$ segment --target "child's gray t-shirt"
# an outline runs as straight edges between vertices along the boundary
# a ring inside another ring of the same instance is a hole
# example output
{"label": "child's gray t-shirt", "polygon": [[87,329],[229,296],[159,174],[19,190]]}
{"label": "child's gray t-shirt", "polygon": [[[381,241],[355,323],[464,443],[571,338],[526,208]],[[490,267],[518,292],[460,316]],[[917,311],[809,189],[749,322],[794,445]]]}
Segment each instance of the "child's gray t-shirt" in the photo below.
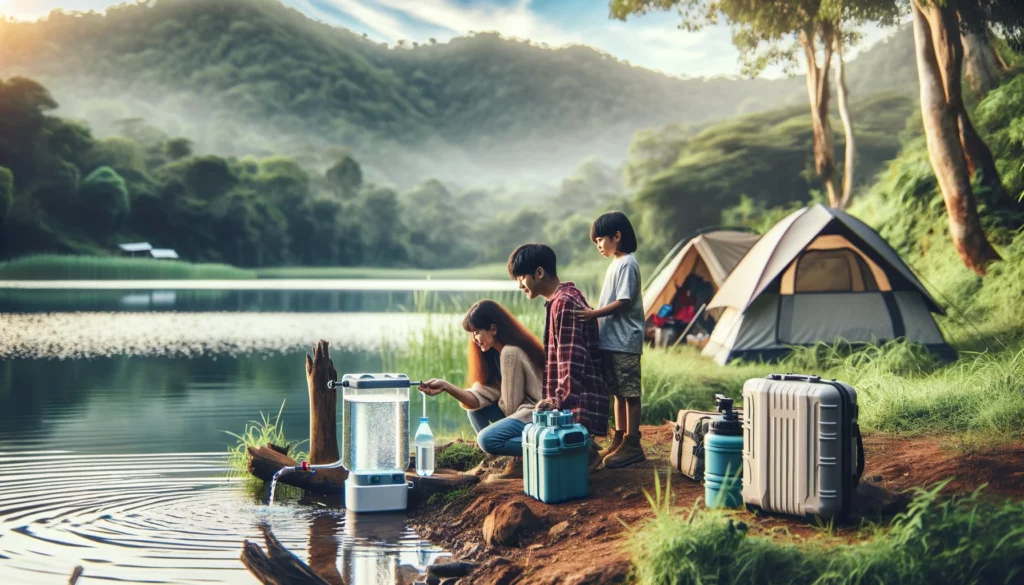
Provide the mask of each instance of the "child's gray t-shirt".
{"label": "child's gray t-shirt", "polygon": [[644,335],[644,311],[641,293],[640,271],[638,263],[632,254],[626,254],[613,260],[606,273],[599,300],[599,309],[617,300],[627,300],[626,306],[607,316],[599,318],[599,345],[602,350],[633,354],[642,354]]}

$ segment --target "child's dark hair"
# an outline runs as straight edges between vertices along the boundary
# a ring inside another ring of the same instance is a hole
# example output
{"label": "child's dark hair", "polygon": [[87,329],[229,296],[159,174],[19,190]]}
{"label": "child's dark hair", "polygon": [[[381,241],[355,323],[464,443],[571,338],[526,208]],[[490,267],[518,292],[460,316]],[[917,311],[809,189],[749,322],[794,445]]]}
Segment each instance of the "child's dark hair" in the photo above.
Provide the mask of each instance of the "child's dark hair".
{"label": "child's dark hair", "polygon": [[543,268],[547,275],[557,277],[555,252],[548,245],[533,243],[520,245],[511,253],[508,263],[508,273],[511,278],[535,273],[537,268]]}
{"label": "child's dark hair", "polygon": [[634,253],[637,249],[637,239],[633,228],[626,215],[618,211],[613,211],[601,215],[596,219],[592,225],[590,235],[592,242],[596,242],[597,237],[613,237],[617,231],[621,234],[621,239],[618,245],[618,249],[625,253]]}

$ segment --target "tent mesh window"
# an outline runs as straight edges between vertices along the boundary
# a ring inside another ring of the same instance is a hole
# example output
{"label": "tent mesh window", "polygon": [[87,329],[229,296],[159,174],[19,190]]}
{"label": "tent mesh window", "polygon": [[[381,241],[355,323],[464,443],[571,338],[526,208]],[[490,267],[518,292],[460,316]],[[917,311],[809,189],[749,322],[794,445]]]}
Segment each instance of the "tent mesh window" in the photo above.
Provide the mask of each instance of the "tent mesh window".
{"label": "tent mesh window", "polygon": [[849,249],[835,249],[831,250],[808,250],[797,261],[794,288],[794,293],[833,292],[875,292],[879,290],[875,280],[868,266],[857,253]]}

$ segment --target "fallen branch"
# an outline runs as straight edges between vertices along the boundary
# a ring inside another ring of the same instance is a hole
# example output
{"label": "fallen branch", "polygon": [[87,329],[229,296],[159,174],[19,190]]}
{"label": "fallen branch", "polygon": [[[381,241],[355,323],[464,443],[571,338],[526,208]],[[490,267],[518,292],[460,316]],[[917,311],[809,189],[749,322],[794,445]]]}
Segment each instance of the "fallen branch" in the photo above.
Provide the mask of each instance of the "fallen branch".
{"label": "fallen branch", "polygon": [[287,550],[275,537],[266,525],[261,526],[267,549],[266,553],[256,544],[245,539],[240,559],[248,570],[262,583],[266,585],[331,585],[318,575],[307,565],[292,553]]}

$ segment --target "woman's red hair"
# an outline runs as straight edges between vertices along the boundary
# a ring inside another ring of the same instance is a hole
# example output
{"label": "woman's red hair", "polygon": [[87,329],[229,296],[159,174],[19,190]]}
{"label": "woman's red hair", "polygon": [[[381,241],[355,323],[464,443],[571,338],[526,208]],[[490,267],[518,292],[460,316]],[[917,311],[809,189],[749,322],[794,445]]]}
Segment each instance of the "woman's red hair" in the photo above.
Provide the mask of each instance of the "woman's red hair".
{"label": "woman's red hair", "polygon": [[[465,315],[462,325],[465,330],[470,333],[474,330],[488,330],[493,324],[496,328],[496,338],[501,344],[517,347],[524,351],[540,372],[544,369],[546,358],[544,349],[539,339],[506,309],[495,301],[485,299],[474,304]],[[484,354],[470,336],[467,359],[468,363],[466,387],[471,386],[476,383],[494,385],[500,378],[500,371],[497,370],[498,359],[486,359]]]}

